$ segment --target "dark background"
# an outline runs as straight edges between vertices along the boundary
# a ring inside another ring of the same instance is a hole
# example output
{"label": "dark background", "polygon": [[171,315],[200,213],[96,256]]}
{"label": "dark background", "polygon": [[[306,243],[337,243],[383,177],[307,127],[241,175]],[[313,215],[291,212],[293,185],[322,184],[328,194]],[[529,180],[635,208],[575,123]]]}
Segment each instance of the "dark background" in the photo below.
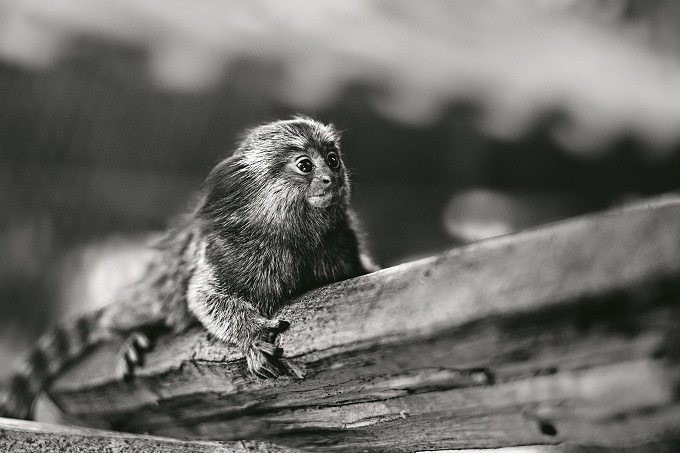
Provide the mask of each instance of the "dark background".
{"label": "dark background", "polygon": [[142,243],[186,208],[212,166],[230,153],[245,128],[300,112],[337,125],[343,132],[344,159],[352,172],[354,206],[360,215],[376,260],[384,267],[436,253],[465,243],[619,205],[640,197],[678,190],[680,163],[680,9],[673,0],[565,1],[283,2],[284,6],[268,1],[135,3],[62,0],[47,8],[38,1],[0,7],[0,359],[7,364],[57,317],[109,299],[116,286],[134,276],[146,258]]}

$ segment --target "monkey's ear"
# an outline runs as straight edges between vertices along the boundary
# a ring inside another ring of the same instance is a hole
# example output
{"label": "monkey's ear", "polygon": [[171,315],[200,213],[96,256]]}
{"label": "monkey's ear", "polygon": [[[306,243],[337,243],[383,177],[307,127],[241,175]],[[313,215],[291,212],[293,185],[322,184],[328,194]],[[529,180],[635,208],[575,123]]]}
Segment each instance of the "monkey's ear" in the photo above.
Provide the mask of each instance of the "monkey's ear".
{"label": "monkey's ear", "polygon": [[239,161],[235,152],[235,154],[219,162],[211,171],[204,182],[204,187],[208,189],[209,192],[220,191],[222,187],[230,183],[234,172],[239,165],[235,164]]}
{"label": "monkey's ear", "polygon": [[234,211],[231,205],[244,199],[239,190],[245,184],[240,180],[241,172],[243,165],[239,159],[232,156],[222,161],[214,167],[204,182],[204,196],[199,212],[213,216],[221,213]]}

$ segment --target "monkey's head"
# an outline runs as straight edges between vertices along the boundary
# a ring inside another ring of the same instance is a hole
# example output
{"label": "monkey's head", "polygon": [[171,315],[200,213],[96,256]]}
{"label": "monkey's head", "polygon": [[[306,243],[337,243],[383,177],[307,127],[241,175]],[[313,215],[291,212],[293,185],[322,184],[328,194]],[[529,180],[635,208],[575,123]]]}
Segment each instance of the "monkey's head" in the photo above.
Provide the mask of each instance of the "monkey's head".
{"label": "monkey's head", "polygon": [[291,198],[303,198],[309,206],[322,209],[338,203],[345,203],[348,195],[347,175],[341,158],[338,133],[332,125],[326,125],[306,117],[296,117],[290,120],[279,121],[261,126],[251,130],[235,154],[239,157],[253,170],[266,177],[266,182],[271,190],[267,191]]}
{"label": "monkey's head", "polygon": [[341,157],[339,134],[332,125],[326,125],[306,117],[296,117],[290,120],[278,121],[250,129],[233,156],[219,164],[213,171],[206,182],[209,193],[204,210],[208,210],[222,218],[229,212],[247,212],[248,217],[276,223],[283,223],[287,214],[313,211],[321,213],[339,208],[343,210],[347,207],[349,194],[348,177]]}

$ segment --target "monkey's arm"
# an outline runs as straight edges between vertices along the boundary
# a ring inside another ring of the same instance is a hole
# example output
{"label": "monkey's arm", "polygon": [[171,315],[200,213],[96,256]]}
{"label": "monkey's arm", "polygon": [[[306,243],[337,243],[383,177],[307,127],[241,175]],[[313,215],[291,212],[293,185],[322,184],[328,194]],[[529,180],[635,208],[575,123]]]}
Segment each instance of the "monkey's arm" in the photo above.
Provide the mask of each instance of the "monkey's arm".
{"label": "monkey's arm", "polygon": [[261,315],[254,305],[243,298],[236,295],[221,293],[216,286],[212,274],[204,268],[200,272],[196,272],[189,283],[188,296],[189,308],[208,331],[220,340],[236,345],[244,352],[249,370],[254,374],[263,378],[275,378],[281,374],[288,368],[279,360],[282,350],[275,345],[277,335],[288,328],[289,323],[283,320],[269,319]]}

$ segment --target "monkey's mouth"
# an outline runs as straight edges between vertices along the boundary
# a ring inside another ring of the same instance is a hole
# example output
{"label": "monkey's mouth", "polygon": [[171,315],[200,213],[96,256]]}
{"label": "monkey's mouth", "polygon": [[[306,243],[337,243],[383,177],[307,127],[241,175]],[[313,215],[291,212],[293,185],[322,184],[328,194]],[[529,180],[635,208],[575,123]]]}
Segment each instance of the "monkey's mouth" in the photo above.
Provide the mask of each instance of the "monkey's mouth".
{"label": "monkey's mouth", "polygon": [[332,204],[334,196],[332,190],[325,190],[312,193],[307,196],[308,203],[314,207],[320,208],[324,208],[329,206]]}

